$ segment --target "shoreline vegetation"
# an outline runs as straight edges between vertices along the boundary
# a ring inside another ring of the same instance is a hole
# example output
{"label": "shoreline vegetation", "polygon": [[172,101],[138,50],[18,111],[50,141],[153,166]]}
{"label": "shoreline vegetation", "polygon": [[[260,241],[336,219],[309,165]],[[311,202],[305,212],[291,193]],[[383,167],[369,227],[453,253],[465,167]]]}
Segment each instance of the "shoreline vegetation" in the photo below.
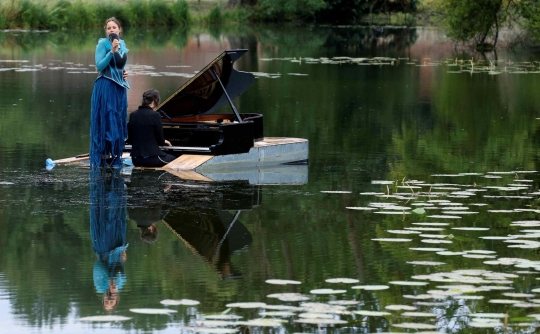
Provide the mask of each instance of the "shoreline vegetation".
{"label": "shoreline vegetation", "polygon": [[[61,30],[99,27],[106,19],[112,16],[118,18],[125,27],[155,27],[164,26],[176,28],[194,25],[235,24],[281,22],[350,25],[384,24],[389,25],[414,25],[421,16],[415,16],[417,0],[400,0],[403,4],[400,8],[363,7],[350,11],[354,14],[342,16],[342,10],[331,9],[332,5],[339,5],[342,0],[298,0],[295,6],[289,6],[290,0],[122,0],[114,2],[107,2],[99,0],[57,0],[53,1],[37,0],[0,0],[0,30],[24,29],[31,30]],[[362,0],[353,0],[354,4]]]}
{"label": "shoreline vegetation", "polygon": [[503,42],[510,47],[523,46],[540,51],[540,4],[535,0],[479,0],[475,1],[465,0],[377,0],[119,0],[114,2],[101,0],[0,0],[0,31],[17,29],[62,31],[74,29],[84,29],[100,27],[107,18],[114,16],[127,28],[164,27],[171,29],[189,29],[193,26],[231,26],[255,23],[285,23],[341,26],[384,25],[411,26],[436,26],[442,28],[448,37],[483,52],[494,50],[503,33],[512,32],[512,37]]}

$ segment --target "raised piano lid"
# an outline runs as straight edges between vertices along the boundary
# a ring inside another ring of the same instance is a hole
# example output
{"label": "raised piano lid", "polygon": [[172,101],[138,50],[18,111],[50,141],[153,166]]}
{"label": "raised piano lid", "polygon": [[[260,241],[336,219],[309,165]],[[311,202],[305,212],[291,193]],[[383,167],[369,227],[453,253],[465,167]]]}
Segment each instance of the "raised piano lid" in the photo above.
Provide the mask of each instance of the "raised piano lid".
{"label": "raised piano lid", "polygon": [[220,78],[228,93],[232,101],[247,90],[253,83],[255,79],[251,73],[237,71],[233,68],[234,62],[248,51],[247,49],[238,49],[236,50],[228,50],[223,52],[170,96],[161,103],[157,110],[162,110],[172,118],[184,116],[196,115],[210,113],[224,106],[228,101],[218,81],[213,74],[212,68]]}

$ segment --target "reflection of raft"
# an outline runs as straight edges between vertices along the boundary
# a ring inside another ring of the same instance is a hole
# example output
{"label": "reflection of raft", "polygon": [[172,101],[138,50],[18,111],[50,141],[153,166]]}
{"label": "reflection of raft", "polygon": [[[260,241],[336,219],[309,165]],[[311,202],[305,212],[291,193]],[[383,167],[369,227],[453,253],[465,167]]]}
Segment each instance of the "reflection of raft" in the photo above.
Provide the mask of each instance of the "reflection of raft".
{"label": "reflection of raft", "polygon": [[192,252],[200,257],[219,273],[219,275],[223,280],[242,277],[232,269],[231,255],[236,252],[246,249],[252,242],[252,236],[248,229],[237,219],[242,211],[239,210],[233,215],[226,211],[210,209],[188,208],[174,208],[167,216],[163,222]]}

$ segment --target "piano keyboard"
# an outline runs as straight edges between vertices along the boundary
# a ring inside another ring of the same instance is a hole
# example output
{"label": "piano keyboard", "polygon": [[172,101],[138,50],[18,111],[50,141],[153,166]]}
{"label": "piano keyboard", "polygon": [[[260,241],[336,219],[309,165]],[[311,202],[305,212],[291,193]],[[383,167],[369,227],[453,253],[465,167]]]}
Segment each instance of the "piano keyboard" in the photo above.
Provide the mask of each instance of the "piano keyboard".
{"label": "piano keyboard", "polygon": [[[160,146],[160,150],[161,149],[165,151],[188,151],[207,152],[211,152],[210,148],[206,147],[193,147],[173,146]],[[132,146],[130,145],[125,145],[125,150],[131,150]]]}

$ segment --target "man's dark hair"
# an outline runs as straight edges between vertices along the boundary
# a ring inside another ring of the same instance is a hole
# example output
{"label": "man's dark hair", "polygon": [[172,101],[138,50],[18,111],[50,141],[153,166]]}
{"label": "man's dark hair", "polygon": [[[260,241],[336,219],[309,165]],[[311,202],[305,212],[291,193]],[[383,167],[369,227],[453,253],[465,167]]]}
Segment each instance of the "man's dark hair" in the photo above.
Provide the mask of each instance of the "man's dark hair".
{"label": "man's dark hair", "polygon": [[142,105],[144,106],[148,106],[153,102],[155,102],[158,106],[160,102],[160,96],[158,91],[154,89],[151,89],[144,92],[142,98]]}
{"label": "man's dark hair", "polygon": [[152,243],[158,240],[159,231],[157,225],[153,224],[154,226],[153,232],[149,227],[151,226],[144,227],[140,227],[140,236],[141,240],[148,243]]}

